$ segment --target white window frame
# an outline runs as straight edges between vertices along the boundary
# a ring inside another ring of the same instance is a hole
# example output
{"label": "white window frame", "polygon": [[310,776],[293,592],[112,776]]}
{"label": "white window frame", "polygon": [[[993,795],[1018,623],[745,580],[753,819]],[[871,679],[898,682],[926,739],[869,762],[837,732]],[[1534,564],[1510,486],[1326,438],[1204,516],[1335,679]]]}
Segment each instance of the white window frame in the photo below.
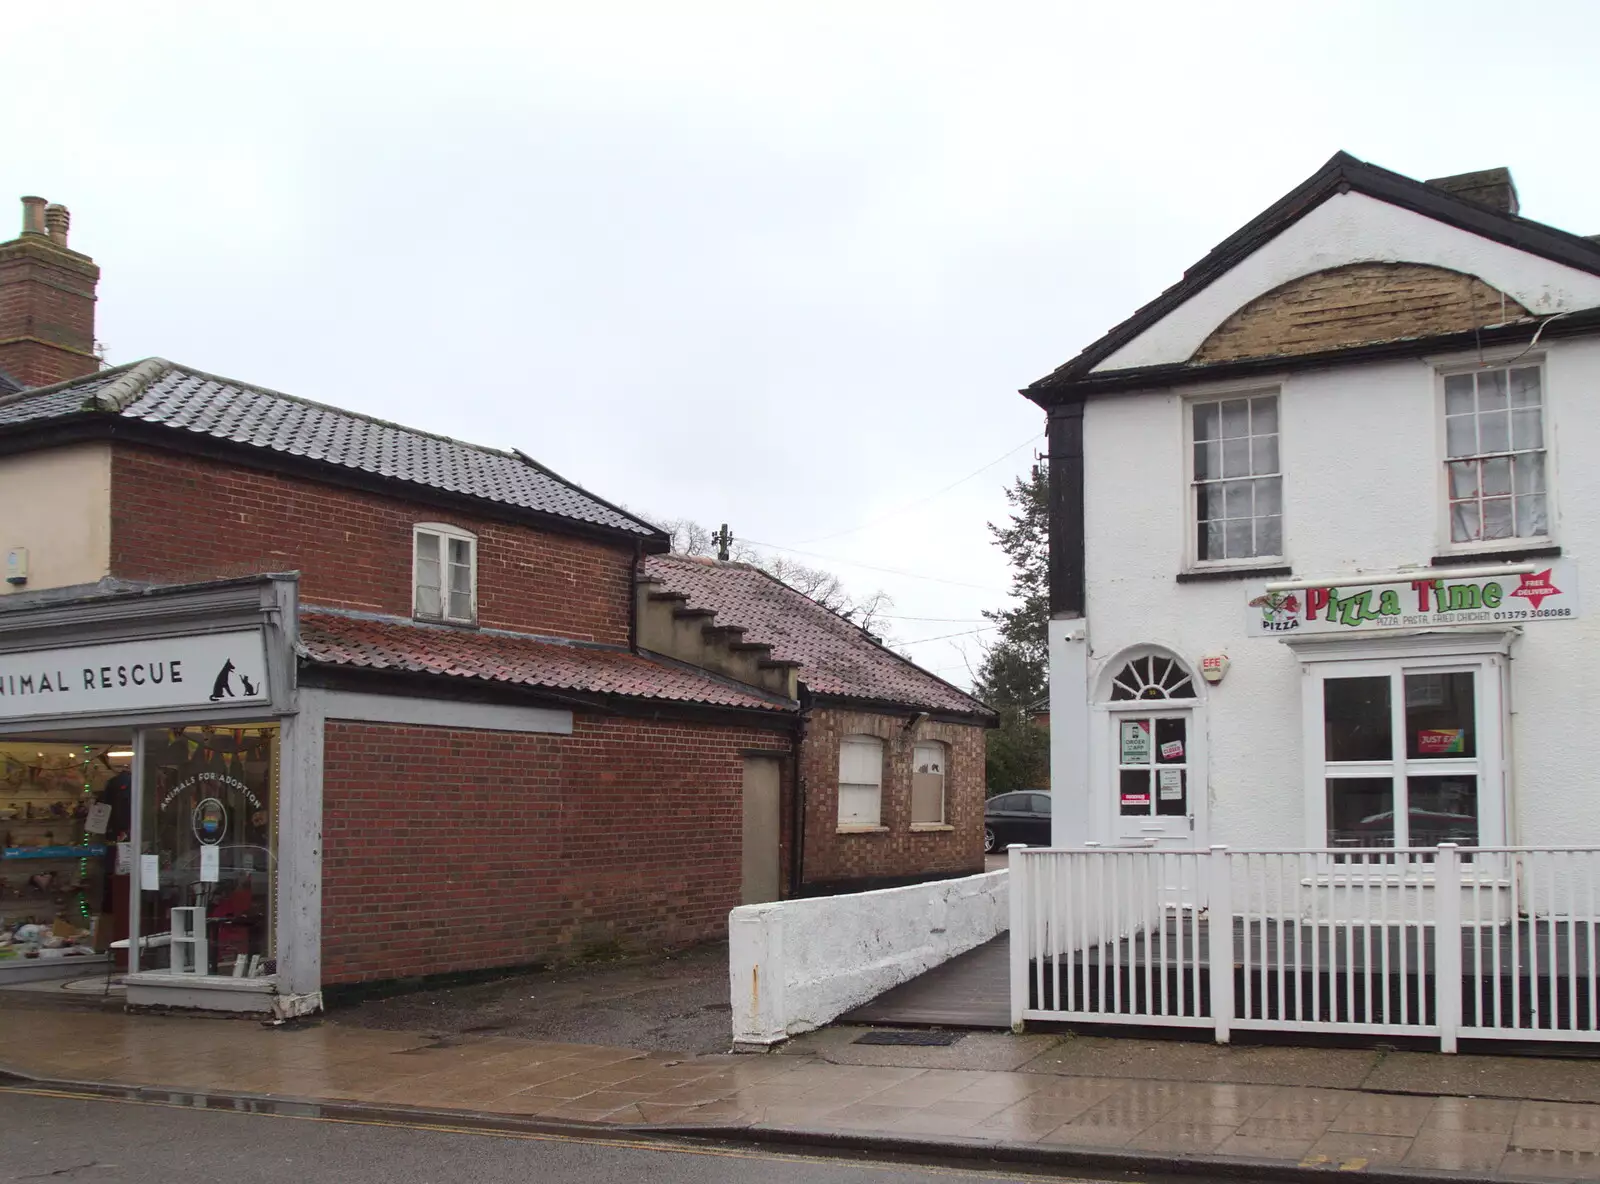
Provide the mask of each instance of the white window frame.
{"label": "white window frame", "polygon": [[[839,831],[871,832],[883,830],[883,774],[886,745],[881,737],[865,734],[854,734],[841,737],[839,747],[837,822]],[[869,744],[874,748],[877,757],[875,767],[877,778],[876,783],[860,782],[845,782],[845,755],[848,748],[865,747]],[[858,818],[853,810],[848,819],[845,811],[846,789],[873,790],[876,794],[876,812],[868,822],[863,815]]]}
{"label": "white window frame", "polygon": [[[1317,645],[1309,638],[1296,647],[1307,677],[1302,703],[1305,832],[1308,848],[1328,849],[1326,791],[1327,763],[1323,686],[1327,679],[1389,676],[1403,692],[1390,695],[1393,718],[1391,760],[1337,763],[1339,770],[1349,776],[1384,776],[1392,778],[1396,836],[1398,844],[1401,820],[1408,807],[1407,776],[1469,772],[1478,777],[1478,846],[1507,845],[1511,814],[1506,759],[1509,725],[1506,688],[1508,635],[1489,641],[1469,634],[1461,637],[1420,638],[1398,645],[1374,639],[1344,647]],[[1477,756],[1458,760],[1418,760],[1405,757],[1404,674],[1445,672],[1473,672]]]}
{"label": "white window frame", "polygon": [[[1435,415],[1436,443],[1435,482],[1436,486],[1438,555],[1491,553],[1556,545],[1557,499],[1556,461],[1548,371],[1543,353],[1523,354],[1502,351],[1471,359],[1437,362],[1435,366]],[[1542,450],[1544,458],[1545,504],[1547,533],[1535,536],[1512,535],[1504,538],[1459,542],[1453,541],[1449,471],[1450,458],[1447,431],[1446,378],[1464,373],[1531,368],[1539,370],[1542,420]]]}
{"label": "white window frame", "polygon": [[[478,537],[473,533],[447,523],[425,522],[413,526],[412,579],[412,616],[419,620],[458,624],[476,624],[478,612],[478,568],[479,552]],[[440,588],[440,613],[436,615],[420,613],[418,601],[418,540],[425,534],[439,539]],[[470,572],[470,614],[464,617],[450,615],[449,590],[449,543],[453,540],[469,543],[471,553]]]}
{"label": "white window frame", "polygon": [[[1287,466],[1284,448],[1284,400],[1281,383],[1240,389],[1210,389],[1191,392],[1178,400],[1182,417],[1184,499],[1185,503],[1183,551],[1185,570],[1195,572],[1287,566],[1287,485],[1285,477]],[[1194,409],[1198,405],[1268,397],[1276,398],[1278,417],[1278,467],[1276,475],[1280,483],[1280,548],[1278,554],[1216,560],[1200,558],[1198,541],[1199,503],[1195,463]]]}
{"label": "white window frame", "polygon": [[[949,745],[936,740],[923,740],[914,743],[912,753],[912,779],[910,805],[912,829],[944,829],[948,820],[948,803]],[[918,775],[921,762],[921,752],[926,749],[937,750],[938,756],[940,785],[939,790],[939,811],[937,819],[918,820],[915,815],[916,796],[915,789],[915,780]]]}

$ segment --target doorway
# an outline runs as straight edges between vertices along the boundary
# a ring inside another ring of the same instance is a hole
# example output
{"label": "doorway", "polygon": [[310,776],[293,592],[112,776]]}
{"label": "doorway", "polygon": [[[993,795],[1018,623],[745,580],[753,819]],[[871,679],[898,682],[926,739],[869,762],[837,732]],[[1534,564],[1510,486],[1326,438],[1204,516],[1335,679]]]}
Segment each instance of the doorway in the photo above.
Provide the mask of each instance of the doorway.
{"label": "doorway", "polygon": [[141,902],[141,969],[185,974],[256,978],[275,972],[276,824],[280,750],[277,723],[149,729],[140,736],[142,755],[140,848]]}
{"label": "doorway", "polygon": [[1176,655],[1153,647],[1137,647],[1130,655],[1107,665],[1099,697],[1103,720],[1091,745],[1105,824],[1098,836],[1117,845],[1151,845],[1176,849],[1202,848],[1207,842],[1208,793],[1204,704],[1197,692],[1196,677]]}
{"label": "doorway", "polygon": [[747,755],[744,759],[743,796],[742,904],[774,902],[780,898],[780,855],[781,783],[779,758],[772,756]]}

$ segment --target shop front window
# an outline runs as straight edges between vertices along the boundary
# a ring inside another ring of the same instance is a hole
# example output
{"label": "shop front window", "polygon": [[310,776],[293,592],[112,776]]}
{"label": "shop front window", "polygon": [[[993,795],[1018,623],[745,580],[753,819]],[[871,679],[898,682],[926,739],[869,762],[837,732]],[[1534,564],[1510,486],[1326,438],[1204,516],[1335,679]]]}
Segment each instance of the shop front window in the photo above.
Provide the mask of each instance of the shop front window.
{"label": "shop front window", "polygon": [[1414,668],[1398,663],[1349,663],[1321,676],[1321,758],[1326,844],[1334,848],[1428,848],[1447,842],[1469,847],[1494,840],[1500,828],[1498,805],[1485,800],[1483,791],[1493,767],[1483,759],[1486,749],[1499,749],[1497,672],[1486,664],[1467,669]]}
{"label": "shop front window", "polygon": [[48,977],[52,972],[68,975],[128,933],[126,878],[114,876],[115,851],[130,829],[130,743],[102,738],[85,743],[18,739],[0,741],[0,986],[12,977]]}
{"label": "shop front window", "polygon": [[240,727],[190,727],[145,733],[140,853],[142,969],[253,978],[273,972],[276,889],[276,809],[279,751],[277,725],[248,725]]}

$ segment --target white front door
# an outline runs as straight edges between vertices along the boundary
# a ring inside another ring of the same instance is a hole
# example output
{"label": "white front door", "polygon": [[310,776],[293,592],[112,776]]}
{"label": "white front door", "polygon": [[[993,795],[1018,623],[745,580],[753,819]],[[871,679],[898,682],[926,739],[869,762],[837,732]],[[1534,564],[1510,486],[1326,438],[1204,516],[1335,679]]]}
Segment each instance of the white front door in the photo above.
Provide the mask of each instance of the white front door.
{"label": "white front door", "polygon": [[1202,737],[1196,734],[1194,709],[1119,704],[1109,714],[1111,728],[1113,833],[1118,843],[1154,840],[1158,845],[1178,847],[1204,846],[1206,793]]}

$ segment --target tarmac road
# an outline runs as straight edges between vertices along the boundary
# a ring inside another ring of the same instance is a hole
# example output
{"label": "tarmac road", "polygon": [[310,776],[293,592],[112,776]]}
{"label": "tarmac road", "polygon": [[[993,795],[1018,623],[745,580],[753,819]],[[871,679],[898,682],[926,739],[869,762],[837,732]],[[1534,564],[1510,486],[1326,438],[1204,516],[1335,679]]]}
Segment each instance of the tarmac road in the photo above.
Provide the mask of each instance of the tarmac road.
{"label": "tarmac road", "polygon": [[0,1087],[0,1180],[103,1184],[314,1184],[325,1181],[346,1184],[449,1184],[456,1183],[618,1184],[645,1180],[652,1184],[991,1184],[998,1180],[1047,1179],[1059,1184],[1067,1177],[813,1157],[757,1148],[690,1146],[625,1138],[580,1138],[445,1130],[394,1124],[370,1124],[198,1109],[182,1103],[127,1102],[65,1095],[24,1088]]}

